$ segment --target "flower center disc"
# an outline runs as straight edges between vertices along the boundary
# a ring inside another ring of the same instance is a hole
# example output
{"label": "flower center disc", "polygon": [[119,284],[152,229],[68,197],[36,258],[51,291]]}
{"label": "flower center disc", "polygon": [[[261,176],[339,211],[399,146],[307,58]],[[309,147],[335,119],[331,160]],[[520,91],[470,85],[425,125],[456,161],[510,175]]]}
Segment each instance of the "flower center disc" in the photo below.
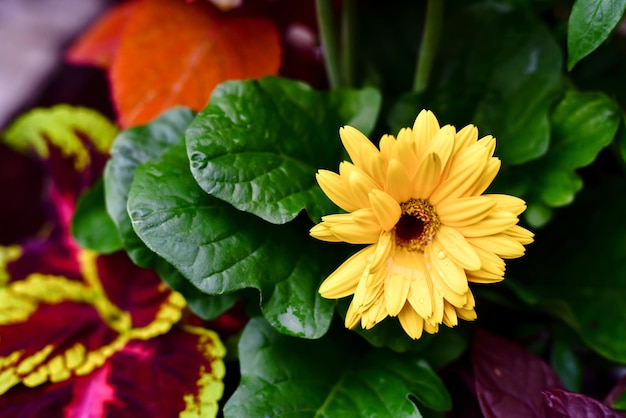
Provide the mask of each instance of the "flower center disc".
{"label": "flower center disc", "polygon": [[433,207],[428,201],[420,199],[411,199],[400,204],[402,210],[402,214],[394,229],[396,244],[406,248],[411,251],[417,251],[423,253],[426,246],[434,239],[435,235],[439,228],[441,223]]}

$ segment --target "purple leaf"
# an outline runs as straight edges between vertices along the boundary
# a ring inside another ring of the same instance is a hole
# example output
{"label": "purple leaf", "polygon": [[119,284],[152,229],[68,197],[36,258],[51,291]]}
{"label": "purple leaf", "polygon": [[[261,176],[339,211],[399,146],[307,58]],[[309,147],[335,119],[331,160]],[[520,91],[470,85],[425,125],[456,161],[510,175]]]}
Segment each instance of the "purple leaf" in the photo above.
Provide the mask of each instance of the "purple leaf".
{"label": "purple leaf", "polygon": [[570,417],[585,418],[624,418],[626,415],[611,409],[598,401],[584,395],[560,389],[549,389],[542,392],[546,406],[546,418],[566,418]]}
{"label": "purple leaf", "polygon": [[541,390],[551,388],[561,388],[562,385],[554,372],[549,368],[547,364],[533,354],[515,344],[481,330],[477,330],[472,350],[472,359],[477,397],[482,411],[486,418],[495,417],[544,417],[545,406]]}

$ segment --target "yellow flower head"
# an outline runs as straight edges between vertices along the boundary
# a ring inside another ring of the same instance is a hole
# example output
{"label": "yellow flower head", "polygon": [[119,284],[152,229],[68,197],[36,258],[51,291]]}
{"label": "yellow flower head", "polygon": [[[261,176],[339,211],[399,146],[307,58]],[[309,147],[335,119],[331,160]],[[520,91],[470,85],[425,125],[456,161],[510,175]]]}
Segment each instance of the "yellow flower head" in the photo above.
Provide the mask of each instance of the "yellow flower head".
{"label": "yellow flower head", "polygon": [[387,134],[381,138],[378,149],[359,131],[349,126],[340,129],[341,139],[352,161],[340,163],[339,174],[321,169],[317,174],[318,183],[331,200],[348,213],[324,216],[321,222],[309,231],[313,237],[327,241],[368,245],[347,260],[321,284],[319,291],[324,298],[339,298],[354,295],[345,319],[346,327],[353,328],[360,320],[362,327],[369,329],[389,316],[397,316],[408,335],[416,340],[423,332],[436,333],[442,322],[450,327],[456,325],[459,317],[466,320],[475,320],[474,299],[467,282],[490,283],[502,280],[505,268],[504,258],[521,257],[525,250],[523,245],[533,241],[531,232],[517,225],[518,215],[526,209],[525,202],[517,197],[498,194],[483,194],[495,177],[500,167],[500,160],[494,156],[495,138],[488,136],[478,139],[478,130],[470,124],[458,132],[452,125],[441,127],[432,112],[423,110],[416,119],[413,128],[402,129],[396,138]]}

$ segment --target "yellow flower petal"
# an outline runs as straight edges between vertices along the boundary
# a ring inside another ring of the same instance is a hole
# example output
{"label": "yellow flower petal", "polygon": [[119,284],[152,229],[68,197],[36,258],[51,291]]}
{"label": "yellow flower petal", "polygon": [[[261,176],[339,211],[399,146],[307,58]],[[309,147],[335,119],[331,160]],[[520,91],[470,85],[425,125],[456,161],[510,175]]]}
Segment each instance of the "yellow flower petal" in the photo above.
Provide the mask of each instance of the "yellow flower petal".
{"label": "yellow flower petal", "polygon": [[461,308],[464,309],[473,309],[475,306],[475,299],[473,294],[470,289],[467,294],[467,303]]}
{"label": "yellow flower petal", "polygon": [[341,242],[341,239],[337,238],[331,231],[325,223],[321,223],[314,226],[309,232],[311,236],[317,239],[329,242]]}
{"label": "yellow flower petal", "polygon": [[466,191],[472,187],[483,171],[486,164],[486,150],[478,146],[472,146],[459,152],[452,162],[448,177],[440,183],[429,199],[430,203],[436,206],[444,200],[452,198],[462,197]]}
{"label": "yellow flower petal", "polygon": [[442,167],[446,167],[452,155],[452,152],[454,148],[455,137],[456,131],[454,127],[450,125],[446,125],[433,137],[431,142],[425,152],[426,155],[433,152],[438,155],[442,165]]}
{"label": "yellow flower petal", "polygon": [[353,300],[349,306],[348,310],[347,310],[345,319],[344,323],[346,328],[351,329],[355,327],[359,322],[361,319],[361,314],[357,312],[356,306]]}
{"label": "yellow flower petal", "polygon": [[324,193],[339,207],[349,212],[353,211],[359,208],[350,198],[350,193],[345,187],[339,175],[333,172],[326,170],[319,170],[316,176],[317,181]]}
{"label": "yellow flower petal", "polygon": [[390,161],[397,160],[405,167],[409,178],[413,176],[418,167],[418,159],[416,155],[412,131],[408,128],[404,128],[399,132],[394,149],[393,150]]}
{"label": "yellow flower petal", "polygon": [[396,273],[391,273],[385,281],[385,295],[384,299],[387,312],[390,316],[397,316],[407,299],[411,282],[410,278],[402,274]]}
{"label": "yellow flower petal", "polygon": [[485,218],[477,223],[465,226],[457,227],[456,230],[466,237],[475,237],[488,236],[501,233],[514,225],[518,223],[518,218],[514,215],[512,213],[500,210],[494,210]]}
{"label": "yellow flower petal", "polygon": [[451,305],[447,303],[444,305],[444,309],[443,322],[446,326],[451,327],[458,325],[458,321],[455,308]]}
{"label": "yellow flower petal", "polygon": [[340,174],[348,179],[349,189],[352,199],[358,206],[358,208],[369,207],[368,193],[374,189],[378,189],[377,184],[366,174],[360,168],[356,167],[351,164],[345,162],[340,165]]}
{"label": "yellow flower petal", "polygon": [[492,252],[488,251],[474,245],[474,249],[481,259],[481,270],[492,273],[495,275],[503,276],[505,269],[505,262],[498,256]]}
{"label": "yellow flower petal", "polygon": [[378,154],[378,150],[374,144],[372,144],[370,140],[358,130],[350,126],[345,126],[339,130],[341,140],[351,159],[354,164],[355,165],[363,168],[368,154],[374,153]]}
{"label": "yellow flower petal", "polygon": [[353,244],[372,244],[377,242],[380,235],[380,230],[371,230],[365,229],[353,223],[338,223],[336,224],[330,224],[328,227],[333,234],[342,241]]}
{"label": "yellow flower petal", "polygon": [[475,246],[491,252],[504,258],[517,258],[522,256],[525,251],[524,247],[518,241],[503,234],[499,234],[497,235],[484,237],[466,238],[470,243]]}
{"label": "yellow flower petal", "polygon": [[512,238],[513,238],[519,242],[524,245],[528,245],[534,241],[534,234],[526,229],[518,225],[515,225],[505,231],[504,230],[504,234]]}
{"label": "yellow flower petal", "polygon": [[448,227],[444,225],[438,231],[436,239],[442,249],[435,254],[436,258],[444,264],[447,258],[462,268],[468,270],[478,270],[481,266],[481,260],[474,248],[456,229]]}
{"label": "yellow flower petal", "polygon": [[426,272],[424,259],[422,254],[415,252],[410,252],[410,261],[413,266],[413,270],[409,292],[407,296],[408,301],[418,314],[424,318],[429,318],[433,313],[433,289],[432,284]]}
{"label": "yellow flower petal", "polygon": [[501,165],[501,161],[497,158],[493,157],[489,159],[486,167],[481,175],[476,180],[473,186],[465,192],[464,196],[477,195],[484,193],[491,184],[499,171]]}
{"label": "yellow flower petal", "polygon": [[495,151],[496,145],[496,141],[494,137],[490,135],[488,135],[477,141],[478,145],[482,146],[487,149],[487,154],[490,158],[491,157]]}
{"label": "yellow flower petal", "polygon": [[458,131],[455,137],[455,151],[457,151],[468,147],[476,142],[478,138],[478,130],[475,126],[470,124],[466,126],[462,129]]}
{"label": "yellow flower petal", "polygon": [[427,321],[425,321],[424,324],[424,331],[425,331],[430,334],[434,334],[438,332],[439,328],[439,323],[432,324]]}
{"label": "yellow flower petal", "polygon": [[393,150],[395,146],[396,140],[392,135],[385,134],[381,138],[379,145],[380,153],[385,163],[389,162],[392,156]]}
{"label": "yellow flower petal", "polygon": [[378,323],[385,319],[387,317],[387,313],[385,308],[385,304],[383,303],[381,298],[378,298],[363,314],[361,318],[361,324],[364,329],[370,329]]}
{"label": "yellow flower petal", "polygon": [[468,282],[477,283],[482,283],[484,284],[500,282],[504,279],[503,275],[499,274],[495,274],[481,269],[481,270],[472,271],[467,273]]}
{"label": "yellow flower petal", "polygon": [[384,231],[389,231],[393,229],[400,218],[401,214],[401,209],[397,201],[390,195],[380,190],[374,189],[369,194],[369,199],[372,209]]}
{"label": "yellow flower petal", "polygon": [[424,319],[418,314],[413,309],[410,304],[406,303],[405,305],[398,315],[399,320],[402,326],[405,331],[411,338],[415,339],[419,339],[422,335],[424,327]]}
{"label": "yellow flower petal", "polygon": [[474,196],[472,197],[466,197],[455,199],[450,199],[443,202],[436,207],[436,211],[442,224],[454,227],[458,227],[475,224],[485,218],[497,204],[496,201],[485,196]]}
{"label": "yellow flower petal", "polygon": [[432,111],[422,110],[418,115],[414,123],[413,128],[414,137],[415,137],[417,155],[423,155],[423,153],[433,136],[440,130],[440,126]]}
{"label": "yellow flower petal", "polygon": [[352,256],[340,266],[329,276],[324,281],[319,288],[319,292],[324,298],[338,299],[355,293],[357,285],[364,272],[364,267],[366,266],[368,257],[373,253],[374,247],[369,245]]}
{"label": "yellow flower petal", "polygon": [[435,188],[439,184],[442,168],[442,164],[439,155],[435,153],[429,153],[423,160],[415,175],[413,182],[413,186],[412,197],[418,199],[428,199]]}
{"label": "yellow flower petal", "polygon": [[[355,224],[367,229],[375,229],[380,230],[380,224],[372,208],[363,208],[355,211],[349,214]],[[326,217],[322,217],[322,221],[326,219]]]}
{"label": "yellow flower petal", "polygon": [[[431,268],[430,271],[432,276],[437,276],[454,292],[460,295],[465,294],[468,290],[468,285],[466,276],[464,270],[457,264],[446,257],[440,257],[443,254],[445,256],[445,250],[439,245],[437,241],[433,241],[425,253],[427,269],[428,269],[430,263]],[[449,295],[444,292],[444,298],[450,300]]]}
{"label": "yellow flower petal", "polygon": [[374,252],[371,258],[369,268],[371,273],[376,272],[383,267],[386,267],[388,259],[392,253],[394,249],[393,240],[393,234],[389,232],[383,232],[380,236]]}
{"label": "yellow flower petal", "polygon": [[472,321],[476,319],[477,315],[474,309],[470,309],[456,308],[456,315],[460,318],[467,321]]}
{"label": "yellow flower petal", "polygon": [[385,191],[394,198],[398,202],[403,202],[409,199],[412,193],[412,184],[405,167],[399,160],[392,158],[388,165],[386,183]]}
{"label": "yellow flower petal", "polygon": [[364,155],[365,163],[364,170],[380,188],[384,187],[386,175],[386,164],[383,158],[379,152],[373,153],[368,153]]}
{"label": "yellow flower petal", "polygon": [[496,202],[498,208],[512,213],[515,215],[520,215],[526,209],[526,205],[525,201],[517,197],[508,195],[500,194],[486,194],[485,197],[488,197]]}

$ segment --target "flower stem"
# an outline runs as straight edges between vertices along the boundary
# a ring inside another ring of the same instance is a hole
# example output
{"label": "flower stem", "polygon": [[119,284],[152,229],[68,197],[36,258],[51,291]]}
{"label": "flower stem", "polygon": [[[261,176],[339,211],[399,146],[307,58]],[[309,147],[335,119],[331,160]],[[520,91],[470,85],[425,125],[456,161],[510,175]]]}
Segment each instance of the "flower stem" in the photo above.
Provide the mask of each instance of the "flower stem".
{"label": "flower stem", "polygon": [[342,21],[341,32],[342,48],[342,84],[346,87],[354,87],[355,69],[356,41],[356,7],[355,0],[343,0]]}
{"label": "flower stem", "polygon": [[321,43],[325,59],[325,66],[331,89],[335,89],[341,86],[341,74],[339,66],[339,60],[338,39],[335,18],[332,8],[332,0],[316,0],[316,10],[321,39]]}
{"label": "flower stem", "polygon": [[423,92],[427,87],[431,72],[442,26],[444,0],[428,0],[426,11],[425,21],[416,69],[413,90],[414,92],[419,93]]}

